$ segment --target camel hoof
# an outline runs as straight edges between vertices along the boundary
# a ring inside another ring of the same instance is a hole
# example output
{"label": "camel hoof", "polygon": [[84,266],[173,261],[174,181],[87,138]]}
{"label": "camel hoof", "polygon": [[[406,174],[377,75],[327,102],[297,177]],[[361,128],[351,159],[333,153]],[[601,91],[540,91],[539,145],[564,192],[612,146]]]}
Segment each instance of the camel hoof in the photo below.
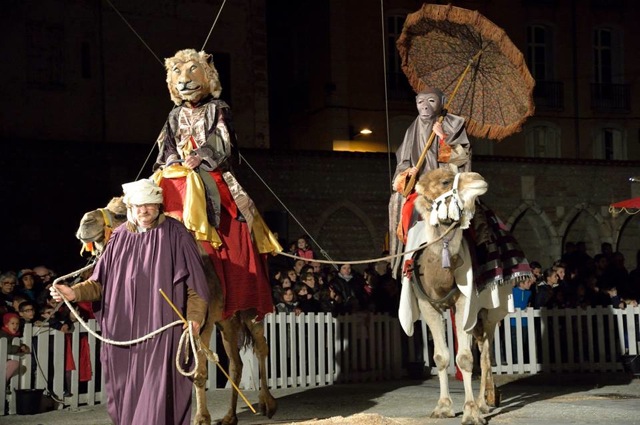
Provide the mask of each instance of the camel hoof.
{"label": "camel hoof", "polygon": [[260,400],[259,404],[259,408],[262,415],[268,417],[270,420],[274,416],[277,410],[277,404],[276,399],[269,395]]}
{"label": "camel hoof", "polygon": [[494,398],[493,403],[490,403],[491,406],[496,407],[500,407],[501,401],[501,393],[496,386],[495,390],[495,394]]}
{"label": "camel hoof", "polygon": [[497,387],[494,385],[492,389],[493,390],[487,390],[486,393],[486,401],[489,406],[495,407],[499,407],[501,399],[501,394]]}
{"label": "camel hoof", "polygon": [[486,425],[487,421],[483,418],[479,416],[475,417],[463,417],[462,421],[462,425]]}
{"label": "camel hoof", "polygon": [[210,425],[211,423],[211,419],[210,415],[197,413],[194,417],[193,421],[193,425]]}
{"label": "camel hoof", "polygon": [[238,419],[236,415],[226,415],[221,421],[216,424],[219,425],[237,425],[238,423]]}
{"label": "camel hoof", "polygon": [[453,410],[452,406],[453,404],[451,398],[445,398],[439,400],[436,406],[429,417],[442,419],[447,418],[451,418],[455,416],[455,412]]}
{"label": "camel hoof", "polygon": [[430,415],[431,418],[438,419],[445,419],[455,417],[455,415],[453,411],[438,411],[434,410]]}
{"label": "camel hoof", "polygon": [[451,407],[452,406],[437,406],[432,412],[430,415],[431,418],[443,419],[455,417],[455,413]]}
{"label": "camel hoof", "polygon": [[489,405],[485,404],[478,404],[478,408],[481,413],[486,414],[490,412],[491,411],[491,407]]}
{"label": "camel hoof", "polygon": [[463,409],[462,425],[486,425],[487,421],[480,415],[480,410],[478,406],[475,402],[466,402]]}

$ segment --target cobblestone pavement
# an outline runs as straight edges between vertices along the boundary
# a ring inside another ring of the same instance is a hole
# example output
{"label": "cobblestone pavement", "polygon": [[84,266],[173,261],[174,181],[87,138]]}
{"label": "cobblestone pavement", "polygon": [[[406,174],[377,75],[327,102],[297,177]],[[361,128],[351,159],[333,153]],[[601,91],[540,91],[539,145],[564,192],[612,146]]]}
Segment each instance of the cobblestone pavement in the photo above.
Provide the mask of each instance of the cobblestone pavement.
{"label": "cobblestone pavement", "polygon": [[[640,380],[621,374],[575,375],[551,374],[530,376],[497,376],[496,380],[502,397],[502,404],[485,417],[490,425],[509,424],[545,425],[590,424],[640,424],[640,413],[638,409],[640,394]],[[361,384],[340,384],[324,387],[273,390],[279,404],[278,412],[271,420],[252,414],[246,406],[239,405],[239,425],[288,424],[337,416],[347,418],[343,423],[349,424],[349,417],[361,413],[377,414],[390,419],[389,423],[406,425],[435,424],[447,425],[460,423],[464,390],[461,382],[451,379],[450,386],[457,417],[450,419],[432,419],[428,417],[439,396],[438,378],[433,377],[424,381],[408,380]],[[83,406],[76,410],[64,409],[36,415],[16,415],[0,417],[0,424],[25,425],[106,425],[111,423],[103,406]],[[208,405],[214,418],[219,419],[226,413],[226,405],[229,398],[229,390],[210,390],[208,394]],[[250,391],[244,394],[257,407],[258,392]],[[478,381],[474,381],[474,389],[478,387]]]}

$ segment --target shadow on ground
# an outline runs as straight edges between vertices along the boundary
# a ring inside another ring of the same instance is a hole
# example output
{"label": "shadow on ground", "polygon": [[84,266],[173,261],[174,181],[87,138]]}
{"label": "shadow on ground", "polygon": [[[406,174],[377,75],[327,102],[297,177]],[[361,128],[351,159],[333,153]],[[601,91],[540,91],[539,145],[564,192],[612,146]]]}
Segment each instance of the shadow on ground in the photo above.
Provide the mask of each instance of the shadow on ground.
{"label": "shadow on ground", "polygon": [[[380,412],[382,404],[386,404],[389,396],[407,389],[414,391],[412,387],[420,387],[423,381],[395,381],[391,382],[358,384],[337,384],[330,386],[306,388],[271,390],[278,403],[278,410],[275,416],[270,420],[263,416],[253,414],[246,405],[238,405],[238,415],[239,423],[245,425],[271,424],[297,422],[315,419],[323,419],[338,416],[345,417],[364,412]],[[224,393],[224,396],[216,397],[215,404],[217,405],[228,400],[228,393]],[[253,407],[257,410],[258,406],[256,402]],[[215,419],[219,418],[211,412]],[[251,401],[255,397],[249,397]],[[208,396],[209,400],[214,397]]]}
{"label": "shadow on ground", "polygon": [[[378,414],[388,418],[400,418],[422,424],[435,423],[444,425],[460,423],[464,398],[464,389],[462,383],[452,378],[450,382],[450,391],[457,417],[449,419],[430,419],[429,415],[435,406],[439,395],[439,384],[436,376],[425,380],[407,380],[379,383],[355,384],[340,384],[324,387],[277,390],[272,391],[279,404],[277,413],[271,420],[259,415],[255,415],[245,406],[239,406],[238,413],[239,423],[245,425],[292,423],[341,416],[346,418],[360,413]],[[640,398],[637,385],[630,385],[634,380],[633,376],[616,373],[608,374],[566,374],[510,375],[496,376],[496,382],[501,395],[501,405],[485,416],[488,422],[503,423],[514,423],[512,417],[531,415],[528,411],[520,414],[518,410],[535,405],[547,409],[545,402],[552,402],[554,406],[585,403],[590,404],[615,400]],[[216,397],[215,404],[226,402],[229,393]],[[477,394],[479,381],[474,379],[473,386]],[[223,417],[214,415],[216,419]]]}
{"label": "shadow on ground", "polygon": [[[590,392],[590,397],[598,397],[603,399],[640,398],[640,394],[633,393],[627,394],[618,390],[621,386],[627,386],[635,380],[633,375],[619,373],[603,374],[563,374],[541,373],[534,375],[504,375],[495,377],[497,385],[501,395],[501,406],[484,417],[489,420],[494,417],[511,413],[527,405],[552,399],[557,399],[561,401],[568,396]],[[608,387],[616,387],[615,391],[607,392]]]}

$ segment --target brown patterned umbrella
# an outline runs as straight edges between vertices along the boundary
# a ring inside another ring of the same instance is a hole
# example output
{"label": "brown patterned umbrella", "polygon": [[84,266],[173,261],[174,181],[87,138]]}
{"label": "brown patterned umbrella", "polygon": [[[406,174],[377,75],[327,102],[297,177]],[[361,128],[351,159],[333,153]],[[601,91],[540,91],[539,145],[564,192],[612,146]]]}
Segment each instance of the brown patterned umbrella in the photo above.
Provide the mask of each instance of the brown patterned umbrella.
{"label": "brown patterned umbrella", "polygon": [[519,131],[526,118],[534,114],[533,92],[534,82],[521,53],[502,29],[476,11],[445,5],[424,4],[421,9],[407,16],[402,33],[397,42],[404,72],[416,93],[427,87],[438,88],[448,95],[447,110],[466,119],[468,133],[474,136],[500,140]]}

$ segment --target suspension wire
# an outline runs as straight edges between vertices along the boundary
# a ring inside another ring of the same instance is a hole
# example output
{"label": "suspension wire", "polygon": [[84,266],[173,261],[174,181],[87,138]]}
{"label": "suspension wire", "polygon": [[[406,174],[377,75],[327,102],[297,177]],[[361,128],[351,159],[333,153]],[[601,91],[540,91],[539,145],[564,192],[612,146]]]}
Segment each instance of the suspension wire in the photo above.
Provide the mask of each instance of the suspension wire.
{"label": "suspension wire", "polygon": [[138,38],[143,44],[150,52],[162,66],[165,66],[163,62],[142,38],[129,23],[119,11],[113,4],[110,0],[105,0],[113,9],[117,14]]}
{"label": "suspension wire", "polygon": [[389,124],[388,92],[386,47],[385,27],[384,0],[380,0],[381,14],[381,24],[382,46],[383,69],[384,79],[385,114],[387,144],[388,169],[389,177],[389,186],[390,197],[393,193],[392,184],[392,178],[393,178],[391,166],[391,146]]}
{"label": "suspension wire", "polygon": [[[311,235],[310,233],[301,223],[283,202],[273,191],[270,187],[264,180],[242,155],[238,152],[240,159],[245,161],[252,171],[258,178],[280,203],[295,221],[318,247],[322,255],[333,264],[337,271],[338,267],[328,254]],[[147,44],[133,28],[119,11],[115,7],[110,0],[106,0],[126,24],[164,68],[164,64]],[[224,0],[205,41],[202,49],[203,51],[214,28],[223,8],[226,4],[226,0]],[[138,180],[152,153],[157,143],[154,143],[136,177],[136,180]],[[386,91],[386,76],[385,78],[385,93]],[[388,124],[387,126],[387,134],[388,132]]]}
{"label": "suspension wire", "polygon": [[[129,23],[126,19],[113,4],[110,0],[105,0],[113,9],[116,13],[143,44],[164,68],[164,63],[156,54]],[[138,172],[136,176],[135,181],[139,179],[151,156],[157,144],[154,142],[146,158]]]}
{"label": "suspension wire", "polygon": [[209,39],[216,24],[226,3],[226,0],[223,0],[223,2],[216,16],[207,36],[205,40],[201,49],[201,51],[204,51],[204,49],[209,40]]}
{"label": "suspension wire", "polygon": [[294,220],[317,246],[320,250],[320,253],[329,261],[327,262],[331,264],[338,270],[335,260],[334,262],[329,255],[319,244],[311,235],[310,233],[295,216],[265,181],[256,171],[242,154],[238,153],[241,159],[253,172],[256,176],[264,185],[277,200],[282,206],[291,216]]}
{"label": "suspension wire", "polygon": [[136,176],[135,181],[137,181],[140,177],[150,158],[152,154],[155,149],[156,143],[154,142],[151,147],[151,148],[148,153],[146,158],[138,172]]}

